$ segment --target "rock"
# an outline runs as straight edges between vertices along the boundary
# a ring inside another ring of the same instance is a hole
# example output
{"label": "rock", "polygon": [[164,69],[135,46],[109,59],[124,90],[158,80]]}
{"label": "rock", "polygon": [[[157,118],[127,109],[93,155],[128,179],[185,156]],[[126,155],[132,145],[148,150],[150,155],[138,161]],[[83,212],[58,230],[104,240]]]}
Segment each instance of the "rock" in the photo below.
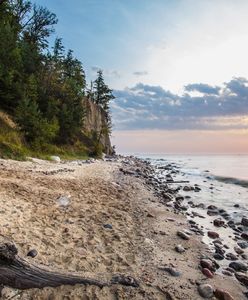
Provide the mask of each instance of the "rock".
{"label": "rock", "polygon": [[189,235],[182,231],[178,231],[177,234],[178,236],[185,240],[189,240],[190,239]]}
{"label": "rock", "polygon": [[212,271],[215,271],[215,268],[212,261],[209,259],[201,259],[200,262],[201,267],[204,268],[208,269]]}
{"label": "rock", "polygon": [[214,275],[213,274],[209,269],[205,268],[204,269],[203,267],[202,272],[205,276],[209,278],[213,278]]}
{"label": "rock", "polygon": [[224,290],[220,289],[217,288],[214,292],[214,296],[218,299],[223,300],[234,300],[234,299],[230,294],[230,293]]}
{"label": "rock", "polygon": [[233,273],[227,270],[222,270],[222,274],[228,276],[233,276]]}
{"label": "rock", "polygon": [[241,224],[244,226],[248,226],[248,218],[247,217],[243,217],[241,221]]}
{"label": "rock", "polygon": [[194,191],[197,192],[201,191],[201,188],[197,186],[195,186]]}
{"label": "rock", "polygon": [[194,187],[188,186],[184,186],[183,189],[183,191],[190,191],[194,190]]}
{"label": "rock", "polygon": [[238,204],[234,204],[235,209],[236,208],[239,208],[241,206]]}
{"label": "rock", "polygon": [[235,271],[246,271],[248,270],[247,265],[239,261],[234,261],[236,262],[231,262],[229,265],[229,267],[233,268]]}
{"label": "rock", "polygon": [[33,258],[37,256],[38,254],[37,250],[33,249],[31,250],[27,253],[27,257],[28,256]]}
{"label": "rock", "polygon": [[214,216],[219,214],[218,210],[208,210],[207,213],[209,216]]}
{"label": "rock", "polygon": [[185,248],[183,246],[179,245],[178,244],[175,248],[175,250],[179,253],[184,253],[185,252]]}
{"label": "rock", "polygon": [[235,275],[238,281],[239,281],[247,287],[248,287],[248,275],[240,272],[236,272]]}
{"label": "rock", "polygon": [[210,238],[214,239],[219,238],[219,234],[216,232],[212,231],[208,231],[207,233]]}
{"label": "rock", "polygon": [[154,215],[150,213],[149,214],[148,212],[147,217],[152,218],[154,218]]}
{"label": "rock", "polygon": [[60,157],[58,156],[50,156],[50,160],[54,161],[55,162],[60,163],[61,161]]}
{"label": "rock", "polygon": [[239,247],[238,246],[234,246],[234,249],[237,254],[243,254],[244,252],[244,250],[243,250]]}
{"label": "rock", "polygon": [[235,261],[238,260],[238,257],[232,253],[227,253],[226,255],[226,259],[229,260]]}
{"label": "rock", "polygon": [[240,248],[244,249],[248,248],[248,242],[242,241],[238,241],[237,243]]}
{"label": "rock", "polygon": [[241,236],[241,238],[245,239],[243,240],[248,240],[248,233],[242,233]]}
{"label": "rock", "polygon": [[182,196],[178,196],[174,199],[177,201],[183,201],[184,199],[184,197]]}
{"label": "rock", "polygon": [[212,256],[217,260],[223,260],[224,258],[224,256],[223,255],[219,253],[216,253]]}
{"label": "rock", "polygon": [[219,219],[215,219],[213,222],[213,224],[217,227],[222,227],[225,223],[223,220]]}
{"label": "rock", "polygon": [[216,210],[218,208],[214,205],[209,205],[207,208],[207,209],[212,210]]}
{"label": "rock", "polygon": [[208,299],[213,297],[213,289],[211,285],[207,284],[202,284],[198,286],[198,291],[200,295],[204,298],[207,298]]}
{"label": "rock", "polygon": [[63,195],[65,196],[60,196],[57,200],[58,204],[63,207],[67,207],[70,203],[70,196]]}
{"label": "rock", "polygon": [[103,227],[107,229],[113,229],[113,226],[110,224],[104,224]]}
{"label": "rock", "polygon": [[175,277],[179,277],[181,274],[179,271],[174,268],[170,267],[164,267],[163,270],[164,270],[170,274],[171,276]]}

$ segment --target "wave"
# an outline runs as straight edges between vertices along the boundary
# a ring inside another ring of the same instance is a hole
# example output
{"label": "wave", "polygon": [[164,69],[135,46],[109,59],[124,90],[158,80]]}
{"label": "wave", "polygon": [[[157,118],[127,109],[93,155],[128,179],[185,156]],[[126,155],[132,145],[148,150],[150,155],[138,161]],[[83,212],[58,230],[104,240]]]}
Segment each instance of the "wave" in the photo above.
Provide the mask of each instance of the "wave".
{"label": "wave", "polygon": [[219,176],[214,176],[214,179],[225,183],[238,185],[243,187],[248,188],[248,180],[236,178],[231,177]]}

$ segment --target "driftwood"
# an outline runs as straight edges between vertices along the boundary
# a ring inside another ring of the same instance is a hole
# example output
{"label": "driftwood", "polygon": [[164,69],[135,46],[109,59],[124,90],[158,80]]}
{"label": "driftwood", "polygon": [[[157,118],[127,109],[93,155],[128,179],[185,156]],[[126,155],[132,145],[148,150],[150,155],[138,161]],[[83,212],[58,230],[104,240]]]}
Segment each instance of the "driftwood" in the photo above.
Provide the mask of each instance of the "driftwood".
{"label": "driftwood", "polygon": [[59,273],[50,271],[31,264],[22,258],[18,255],[18,251],[15,245],[11,243],[0,243],[0,286],[6,286],[22,290],[33,288],[56,287],[63,285],[74,285],[78,284],[89,285],[93,285],[97,286],[101,288],[105,286],[110,286],[115,284],[119,284],[127,286],[138,287],[139,285],[137,281],[130,276],[126,276],[118,274],[111,277],[107,280],[97,279],[86,277],[82,277],[78,275],[64,274]]}
{"label": "driftwood", "polygon": [[168,181],[164,182],[167,184],[171,184],[176,183],[176,184],[181,183],[188,183],[191,181]]}

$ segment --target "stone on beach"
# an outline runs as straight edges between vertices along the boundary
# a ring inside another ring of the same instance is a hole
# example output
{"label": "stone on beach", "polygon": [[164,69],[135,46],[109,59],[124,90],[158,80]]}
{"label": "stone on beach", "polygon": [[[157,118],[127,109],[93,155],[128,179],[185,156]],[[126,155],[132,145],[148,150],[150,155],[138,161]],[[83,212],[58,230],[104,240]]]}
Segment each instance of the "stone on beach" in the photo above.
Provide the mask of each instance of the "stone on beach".
{"label": "stone on beach", "polygon": [[222,227],[225,223],[223,220],[219,219],[215,219],[213,222],[213,224],[217,227]]}
{"label": "stone on beach", "polygon": [[209,278],[213,278],[214,275],[213,274],[209,269],[205,268],[204,269],[203,267],[202,272],[205,276]]}
{"label": "stone on beach", "polygon": [[190,239],[189,235],[182,231],[178,231],[177,234],[178,236],[185,240],[189,240]]}
{"label": "stone on beach", "polygon": [[37,250],[33,249],[31,250],[27,253],[27,257],[28,256],[33,258],[36,257],[38,253]]}
{"label": "stone on beach", "polygon": [[175,277],[179,277],[181,274],[179,271],[174,268],[170,267],[166,267],[162,268],[162,269],[167,272],[172,276]]}
{"label": "stone on beach", "polygon": [[248,242],[244,241],[238,241],[237,243],[240,248],[244,249],[248,248]]}
{"label": "stone on beach", "polygon": [[213,293],[214,291],[211,285],[207,284],[202,284],[198,286],[198,291],[200,295],[204,298],[207,298],[208,299],[213,297]]}
{"label": "stone on beach", "polygon": [[243,217],[241,221],[241,223],[243,226],[247,226],[248,228],[248,218],[247,217]]}
{"label": "stone on beach", "polygon": [[107,229],[113,229],[113,226],[110,224],[104,224],[103,227]]}
{"label": "stone on beach", "polygon": [[61,162],[61,160],[59,156],[50,156],[51,161],[53,161],[59,163]]}
{"label": "stone on beach", "polygon": [[218,288],[214,291],[214,295],[217,299],[224,300],[234,300],[234,299],[229,292],[226,291]]}
{"label": "stone on beach", "polygon": [[216,232],[212,231],[208,231],[207,233],[210,238],[214,239],[219,238],[219,234]]}
{"label": "stone on beach", "polygon": [[241,236],[241,238],[245,239],[243,240],[248,240],[248,233],[242,233]]}
{"label": "stone on beach", "polygon": [[229,265],[229,267],[233,268],[235,271],[247,271],[248,269],[247,265],[239,261],[233,261],[235,262],[231,262]]}
{"label": "stone on beach", "polygon": [[248,275],[240,272],[236,272],[235,275],[235,276],[237,279],[239,281],[247,287],[248,287]]}
{"label": "stone on beach", "polygon": [[175,248],[175,250],[179,253],[184,253],[185,252],[185,248],[181,245],[177,245]]}
{"label": "stone on beach", "polygon": [[200,262],[201,267],[204,268],[209,269],[211,271],[215,271],[215,267],[213,263],[210,259],[201,259]]}
{"label": "stone on beach", "polygon": [[57,200],[58,204],[63,207],[67,207],[69,205],[70,201],[70,196],[67,196],[63,195],[65,196],[60,196]]}

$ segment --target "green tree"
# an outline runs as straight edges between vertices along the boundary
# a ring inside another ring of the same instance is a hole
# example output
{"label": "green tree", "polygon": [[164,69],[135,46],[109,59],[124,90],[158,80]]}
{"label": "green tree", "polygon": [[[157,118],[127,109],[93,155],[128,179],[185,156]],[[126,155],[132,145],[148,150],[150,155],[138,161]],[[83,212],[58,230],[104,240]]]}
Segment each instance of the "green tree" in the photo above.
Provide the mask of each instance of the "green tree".
{"label": "green tree", "polygon": [[110,108],[110,101],[114,99],[115,99],[113,92],[104,81],[103,73],[102,69],[97,72],[97,77],[93,84],[94,90],[94,98],[93,98],[96,104],[100,106],[105,112],[106,114],[107,128],[110,133],[112,126]]}

